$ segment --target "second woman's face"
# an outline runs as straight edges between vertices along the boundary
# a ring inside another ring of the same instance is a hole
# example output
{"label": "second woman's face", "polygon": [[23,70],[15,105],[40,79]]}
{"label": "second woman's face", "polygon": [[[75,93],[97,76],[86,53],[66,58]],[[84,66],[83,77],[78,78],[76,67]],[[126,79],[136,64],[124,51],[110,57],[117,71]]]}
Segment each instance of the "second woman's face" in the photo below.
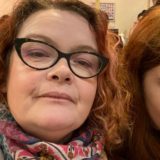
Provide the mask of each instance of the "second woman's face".
{"label": "second woman's face", "polygon": [[[49,69],[43,70],[36,70],[29,67],[22,62],[14,49],[11,56],[9,74],[7,86],[7,94],[9,107],[14,117],[21,127],[27,132],[42,139],[55,142],[60,140],[68,134],[82,125],[89,114],[95,98],[97,87],[97,78],[83,79],[79,78],[72,73],[69,68],[67,62],[64,58],[60,59],[58,63]],[[97,51],[97,45],[95,40],[95,36],[86,20],[82,17],[74,13],[60,10],[52,9],[53,10],[40,11],[32,15],[25,21],[18,34],[17,38],[30,38],[47,42],[54,46],[58,49],[66,53],[83,50]]]}
{"label": "second woman's face", "polygon": [[156,66],[158,67],[155,67],[147,72],[146,73],[144,77],[144,90],[145,100],[147,108],[148,111],[151,118],[155,124],[155,125],[159,130],[160,128],[160,66]]}

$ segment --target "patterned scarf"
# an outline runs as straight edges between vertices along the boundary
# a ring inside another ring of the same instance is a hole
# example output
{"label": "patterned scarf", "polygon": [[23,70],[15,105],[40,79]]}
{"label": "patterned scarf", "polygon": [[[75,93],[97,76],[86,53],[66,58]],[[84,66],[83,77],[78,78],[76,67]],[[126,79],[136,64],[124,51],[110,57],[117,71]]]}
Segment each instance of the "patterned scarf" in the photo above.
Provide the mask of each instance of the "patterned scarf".
{"label": "patterned scarf", "polygon": [[100,160],[101,158],[103,147],[103,139],[99,132],[95,130],[87,129],[80,133],[76,136],[74,136],[70,142],[66,144],[57,144],[49,142],[44,142],[36,138],[26,134],[15,121],[10,112],[5,108],[7,107],[0,107],[0,149],[2,150],[4,157],[5,160],[15,160],[13,159],[20,160],[83,160]]}

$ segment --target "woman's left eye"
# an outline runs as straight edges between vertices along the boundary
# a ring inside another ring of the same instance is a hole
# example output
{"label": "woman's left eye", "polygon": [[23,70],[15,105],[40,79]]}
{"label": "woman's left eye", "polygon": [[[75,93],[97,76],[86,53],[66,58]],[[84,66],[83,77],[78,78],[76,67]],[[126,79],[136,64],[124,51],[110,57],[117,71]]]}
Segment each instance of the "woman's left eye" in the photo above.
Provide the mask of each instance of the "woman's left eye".
{"label": "woman's left eye", "polygon": [[79,59],[75,61],[77,64],[82,66],[90,68],[88,67],[92,67],[92,63],[87,60],[81,59]]}

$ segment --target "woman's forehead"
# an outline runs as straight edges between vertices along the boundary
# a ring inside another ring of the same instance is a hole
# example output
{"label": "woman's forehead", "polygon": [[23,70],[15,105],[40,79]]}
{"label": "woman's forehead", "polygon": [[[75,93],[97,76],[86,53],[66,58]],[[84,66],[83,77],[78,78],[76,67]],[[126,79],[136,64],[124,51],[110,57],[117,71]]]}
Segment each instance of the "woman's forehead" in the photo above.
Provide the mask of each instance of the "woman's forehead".
{"label": "woman's forehead", "polygon": [[55,42],[60,43],[61,41],[61,45],[65,43],[65,46],[68,46],[70,49],[70,45],[81,45],[89,46],[95,50],[97,50],[97,44],[94,32],[93,31],[85,18],[77,14],[73,14],[73,13],[69,11],[65,11],[57,9],[48,9],[50,10],[45,10],[37,12],[32,15],[26,19],[26,20],[21,27],[17,37],[22,38],[28,37],[31,38],[30,35],[39,35],[47,37]]}
{"label": "woman's forehead", "polygon": [[[84,25],[88,27],[89,26],[88,22],[85,18],[78,14],[74,13],[71,11],[62,10],[56,9],[49,9],[47,10],[42,10],[32,14],[24,21],[21,28],[28,30],[29,29],[29,25],[35,25],[35,27],[38,23],[42,25],[43,23],[45,27],[45,28],[49,26],[46,26],[46,24],[51,24],[51,23],[55,25],[62,25],[63,27],[64,28],[71,25],[76,24]],[[73,20],[74,22],[74,23],[72,22]],[[72,29],[74,27],[73,25]],[[38,25],[37,27],[39,27]]]}

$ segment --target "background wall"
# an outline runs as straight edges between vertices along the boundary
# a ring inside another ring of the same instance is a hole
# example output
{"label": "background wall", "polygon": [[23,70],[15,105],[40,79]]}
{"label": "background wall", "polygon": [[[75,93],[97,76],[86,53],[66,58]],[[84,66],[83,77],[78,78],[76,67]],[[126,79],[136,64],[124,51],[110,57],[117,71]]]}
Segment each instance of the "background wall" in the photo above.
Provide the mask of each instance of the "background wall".
{"label": "background wall", "polygon": [[[148,8],[152,1],[150,0],[100,0],[100,2],[113,3],[115,3],[115,22],[110,22],[110,28],[118,28],[120,33],[124,34],[126,37],[130,28],[136,20],[138,14],[143,10]],[[95,0],[85,0],[86,2],[90,4],[95,2]]]}
{"label": "background wall", "polygon": [[[128,31],[133,24],[136,19],[137,15],[143,10],[148,8],[151,0],[100,0],[100,2],[109,2],[107,3],[111,2],[115,3],[115,22],[111,22],[110,24],[110,28],[118,28],[120,33],[124,34],[126,36],[128,33]],[[20,1],[18,0],[0,0],[0,16],[4,14],[6,14],[10,12],[14,4],[18,2],[16,1]],[[84,1],[86,3],[91,4],[95,2],[97,0],[81,0]]]}
{"label": "background wall", "polygon": [[137,15],[143,10],[148,8],[148,4],[147,0],[117,0],[116,5],[116,14],[115,27],[118,28],[120,33],[124,33],[125,35],[127,34],[129,29],[133,24],[136,20],[137,19]]}
{"label": "background wall", "polygon": [[0,16],[2,16],[4,14],[8,14],[12,9],[14,5],[15,4],[16,4],[18,0],[0,0]]}

